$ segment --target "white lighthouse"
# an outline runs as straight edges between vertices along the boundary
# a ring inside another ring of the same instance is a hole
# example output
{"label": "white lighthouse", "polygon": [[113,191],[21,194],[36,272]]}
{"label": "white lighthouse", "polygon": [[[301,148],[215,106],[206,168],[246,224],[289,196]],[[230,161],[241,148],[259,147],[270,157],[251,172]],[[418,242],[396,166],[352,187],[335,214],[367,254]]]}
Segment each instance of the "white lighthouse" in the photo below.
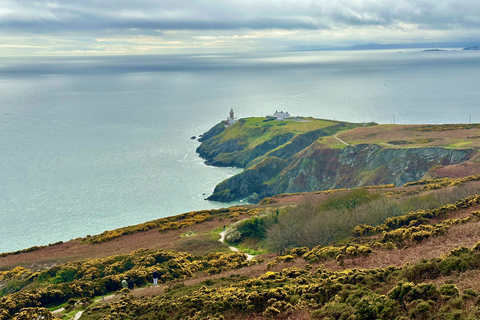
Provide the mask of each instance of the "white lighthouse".
{"label": "white lighthouse", "polygon": [[229,118],[228,116],[225,124],[225,127],[228,127],[235,123],[238,120],[234,117],[234,113],[233,108],[230,109]]}

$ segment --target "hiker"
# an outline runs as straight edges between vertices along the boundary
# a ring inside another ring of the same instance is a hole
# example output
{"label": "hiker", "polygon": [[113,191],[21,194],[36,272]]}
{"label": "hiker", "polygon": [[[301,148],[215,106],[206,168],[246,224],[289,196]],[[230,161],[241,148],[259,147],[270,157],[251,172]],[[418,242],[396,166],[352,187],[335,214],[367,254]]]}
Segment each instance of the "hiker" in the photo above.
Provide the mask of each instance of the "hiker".
{"label": "hiker", "polygon": [[132,292],[134,289],[134,282],[132,278],[130,278],[128,282],[128,290],[129,288]]}
{"label": "hiker", "polygon": [[226,226],[224,224],[223,228],[223,232],[227,231],[226,230]]}
{"label": "hiker", "polygon": [[126,279],[123,279],[121,282],[122,288],[128,288],[128,284]]}
{"label": "hiker", "polygon": [[157,286],[158,284],[158,280],[159,274],[157,270],[155,268],[153,271],[152,277],[153,275],[153,282],[154,286]]}

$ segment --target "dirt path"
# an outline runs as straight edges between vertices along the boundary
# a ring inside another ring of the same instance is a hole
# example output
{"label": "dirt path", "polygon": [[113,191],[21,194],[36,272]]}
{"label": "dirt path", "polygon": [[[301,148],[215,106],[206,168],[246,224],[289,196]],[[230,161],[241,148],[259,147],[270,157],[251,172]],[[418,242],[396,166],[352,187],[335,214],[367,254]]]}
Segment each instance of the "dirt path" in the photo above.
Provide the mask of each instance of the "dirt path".
{"label": "dirt path", "polygon": [[[150,295],[154,293],[151,291],[159,291],[163,292],[164,286],[158,286],[156,287],[152,287],[136,288],[133,293],[136,296]],[[113,300],[119,297],[119,295],[112,294],[103,298],[102,301],[108,301]],[[83,310],[76,313],[73,320],[79,320],[84,311]],[[221,238],[218,240],[223,244],[225,244],[224,240],[226,231],[220,233]],[[57,314],[65,310],[63,307],[52,312],[53,314]],[[247,260],[251,260],[256,256],[245,253],[247,257]],[[240,251],[236,248],[229,245],[229,249],[236,252]],[[198,279],[190,279],[190,281],[198,282]],[[160,292],[156,292],[157,294]],[[204,278],[200,277],[202,279]],[[207,277],[210,278],[212,277]]]}
{"label": "dirt path", "polygon": [[338,141],[336,142],[341,143],[347,146],[349,146],[349,144],[339,138],[338,138],[336,134],[335,133],[333,137]]}
{"label": "dirt path", "polygon": [[[218,240],[223,244],[225,244],[224,240],[226,232],[227,231],[222,231],[220,234],[221,238]],[[247,257],[247,260],[252,260],[254,257],[254,255],[252,255],[245,253]],[[229,249],[236,252],[238,252],[240,251],[236,248],[231,246],[229,246]]]}

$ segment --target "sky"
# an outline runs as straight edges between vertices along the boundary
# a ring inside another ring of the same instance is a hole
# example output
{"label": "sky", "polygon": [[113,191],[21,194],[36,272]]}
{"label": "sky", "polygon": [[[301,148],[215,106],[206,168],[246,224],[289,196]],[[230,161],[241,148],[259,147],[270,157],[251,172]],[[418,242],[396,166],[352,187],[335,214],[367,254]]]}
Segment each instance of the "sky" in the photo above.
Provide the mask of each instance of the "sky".
{"label": "sky", "polygon": [[300,50],[304,48],[337,48],[369,43],[401,43],[467,41],[480,41],[480,1],[476,0],[271,0],[0,0],[0,56],[75,55],[160,54],[232,52],[290,50]]}

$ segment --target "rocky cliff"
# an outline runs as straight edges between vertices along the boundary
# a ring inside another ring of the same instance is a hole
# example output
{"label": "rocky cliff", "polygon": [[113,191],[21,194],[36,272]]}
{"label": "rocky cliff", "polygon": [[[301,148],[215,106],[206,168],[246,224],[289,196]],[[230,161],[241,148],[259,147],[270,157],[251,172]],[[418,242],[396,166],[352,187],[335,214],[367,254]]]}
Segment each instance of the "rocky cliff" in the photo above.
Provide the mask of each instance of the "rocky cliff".
{"label": "rocky cliff", "polygon": [[[419,180],[434,167],[455,165],[469,160],[478,152],[473,149],[457,149],[440,147],[408,148],[394,148],[371,143],[342,146],[327,141],[334,141],[332,135],[336,132],[359,126],[345,123],[337,124],[330,123],[329,125],[306,132],[282,131],[272,135],[268,128],[256,129],[255,136],[269,136],[253,146],[249,143],[247,135],[235,135],[225,140],[225,133],[229,128],[217,134],[206,133],[203,137],[208,136],[197,150],[207,163],[217,165],[232,165],[245,168],[243,172],[224,181],[215,187],[214,193],[207,199],[219,201],[231,201],[249,197],[257,199],[281,193],[302,192],[385,184],[393,184],[400,186],[408,182]],[[249,130],[248,126],[244,130]]]}

